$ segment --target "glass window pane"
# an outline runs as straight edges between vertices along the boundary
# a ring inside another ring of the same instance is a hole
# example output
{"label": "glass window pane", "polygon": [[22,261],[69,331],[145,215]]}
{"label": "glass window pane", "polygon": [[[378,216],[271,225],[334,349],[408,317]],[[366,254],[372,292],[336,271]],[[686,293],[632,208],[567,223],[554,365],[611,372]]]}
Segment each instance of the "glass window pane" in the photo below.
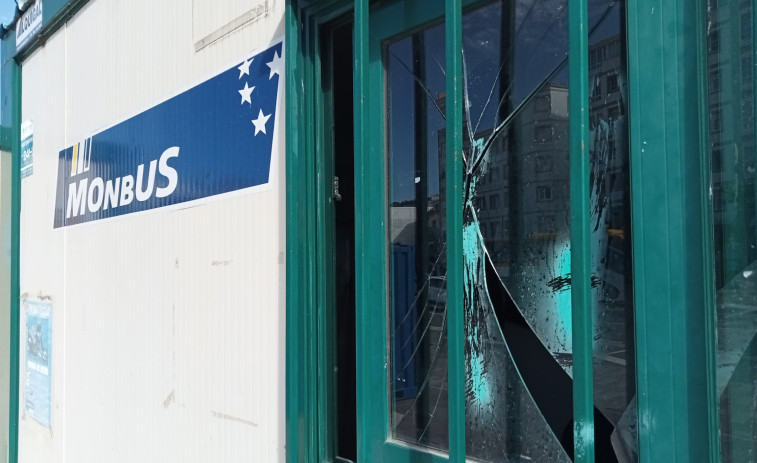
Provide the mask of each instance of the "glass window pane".
{"label": "glass window pane", "polygon": [[755,141],[753,60],[754,48],[752,2],[722,0],[718,2],[708,2],[708,42],[709,92],[712,194],[713,209],[718,361],[717,380],[719,399],[722,458],[724,462],[757,462],[757,332],[757,263],[755,211]]}
{"label": "glass window pane", "polygon": [[[466,431],[468,456],[483,461],[571,461],[572,449],[572,354],[571,331],[567,37],[567,0],[540,1],[492,1],[463,14],[463,45],[465,84],[464,141],[466,201],[464,209],[465,282]],[[441,450],[447,450],[446,274],[444,25],[436,24],[385,44],[388,143],[391,282],[391,435],[397,440]],[[632,299],[626,107],[626,75],[622,1],[592,0],[590,4],[591,41],[589,78],[593,89],[591,104],[593,306],[595,331],[595,405],[597,420],[597,461],[637,461]]]}
{"label": "glass window pane", "polygon": [[390,384],[392,389],[391,434],[394,439],[443,451],[448,449],[447,355],[446,332],[446,261],[445,204],[439,193],[439,185],[444,183],[440,166],[444,161],[444,139],[438,135],[444,124],[443,109],[438,106],[445,87],[445,81],[438,64],[444,62],[444,31],[440,24],[390,43],[385,48],[387,99],[388,104],[389,230],[391,273],[391,341],[392,377]]}
{"label": "glass window pane", "polygon": [[[503,450],[513,456],[523,452],[535,461],[558,461],[572,455],[572,373],[568,103],[567,53],[568,49],[567,2],[495,2],[463,15],[466,96],[471,102],[465,114],[467,179],[470,206],[464,212],[464,237],[466,245],[466,356],[468,363],[468,455],[488,461],[502,461]],[[593,297],[596,445],[597,461],[637,461],[634,340],[626,103],[627,99],[624,15],[622,2],[594,0],[590,1],[590,63],[591,173]],[[495,192],[504,192],[502,207],[496,210],[481,208],[479,200]],[[537,417],[517,413],[524,405],[522,393],[539,412]],[[549,444],[538,450],[524,442],[524,437]],[[496,223],[502,232],[495,235],[490,224]]]}

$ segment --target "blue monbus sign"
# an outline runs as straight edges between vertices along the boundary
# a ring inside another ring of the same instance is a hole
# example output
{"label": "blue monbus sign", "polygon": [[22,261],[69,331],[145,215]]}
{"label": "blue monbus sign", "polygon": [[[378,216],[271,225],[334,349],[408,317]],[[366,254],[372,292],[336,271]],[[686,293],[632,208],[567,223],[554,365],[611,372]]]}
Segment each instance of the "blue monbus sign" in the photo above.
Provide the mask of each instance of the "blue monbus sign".
{"label": "blue monbus sign", "polygon": [[273,143],[277,121],[277,111],[284,85],[283,43],[279,42],[208,80],[131,118],[77,143],[59,153],[59,161],[54,224],[56,228],[154,209],[267,184],[269,180]]}

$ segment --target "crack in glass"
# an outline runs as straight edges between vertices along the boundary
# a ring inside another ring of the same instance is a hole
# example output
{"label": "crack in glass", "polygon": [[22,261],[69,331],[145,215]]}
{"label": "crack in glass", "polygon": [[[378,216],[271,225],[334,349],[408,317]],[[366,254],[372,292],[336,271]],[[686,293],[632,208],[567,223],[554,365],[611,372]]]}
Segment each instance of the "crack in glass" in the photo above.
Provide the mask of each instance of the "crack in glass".
{"label": "crack in glass", "polygon": [[[482,461],[572,461],[572,369],[569,214],[567,3],[563,0],[490,2],[463,15],[464,180],[463,217],[466,388],[466,447],[468,456]],[[392,402],[391,431],[394,439],[442,451],[448,450],[446,327],[446,182],[444,35],[440,22],[385,44],[387,69],[392,313]],[[623,5],[618,1],[596,0],[590,1],[590,89],[597,88],[590,103],[592,229],[596,446],[598,461],[636,461],[633,336],[626,102],[625,39],[622,31]]]}

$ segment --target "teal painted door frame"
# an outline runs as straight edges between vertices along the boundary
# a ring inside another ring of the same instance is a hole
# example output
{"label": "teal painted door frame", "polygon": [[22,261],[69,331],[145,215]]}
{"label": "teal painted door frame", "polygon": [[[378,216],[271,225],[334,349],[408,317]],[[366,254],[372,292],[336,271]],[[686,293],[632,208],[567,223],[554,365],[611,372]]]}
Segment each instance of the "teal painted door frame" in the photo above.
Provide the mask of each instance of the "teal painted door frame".
{"label": "teal painted door frame", "polygon": [[[21,178],[20,174],[21,144],[20,128],[21,124],[21,66],[15,58],[15,34],[8,34],[13,40],[7,38],[2,41],[2,63],[0,79],[0,92],[3,96],[0,108],[0,122],[2,122],[2,142],[0,147],[11,159],[8,164],[11,170],[9,174],[3,173],[3,180],[10,179],[10,189],[5,184],[2,190],[11,194],[10,207],[9,218],[4,217],[3,222],[10,223],[10,231],[4,229],[2,247],[10,252],[2,258],[2,265],[9,267],[10,287],[6,288],[4,304],[8,305],[10,313],[9,328],[10,333],[7,354],[10,358],[8,424],[8,463],[18,463],[19,408],[20,404],[19,382],[20,374],[20,287],[19,283],[20,245]],[[4,235],[9,231],[11,236]]]}
{"label": "teal painted door frame", "polygon": [[711,201],[708,196],[710,190],[706,64],[706,2],[702,0],[641,0],[628,3],[629,108],[631,164],[632,222],[633,233],[639,433],[640,456],[644,462],[690,462],[707,460],[719,462],[717,410],[715,383],[715,324]]}
{"label": "teal painted door frame", "polygon": [[[705,61],[706,5],[704,0],[642,0],[627,3],[631,176],[640,462],[679,461],[719,461],[717,402],[715,387],[715,336],[711,238],[712,218],[709,190],[709,166]],[[314,291],[318,287],[315,254],[318,238],[311,233],[316,227],[317,172],[315,161],[320,107],[313,96],[320,52],[313,41],[321,24],[337,15],[354,11],[355,23],[367,25],[355,29],[355,78],[356,150],[374,154],[356,166],[356,186],[368,193],[357,201],[360,208],[383,201],[384,191],[372,177],[384,178],[383,153],[368,142],[370,130],[383,125],[369,90],[381,82],[371,80],[379,71],[370,44],[375,24],[368,30],[368,1],[350,2],[301,2],[290,0],[287,4],[287,248],[287,445],[289,462],[329,461],[330,456],[321,453],[321,439],[333,439],[326,424],[318,421],[318,342],[315,331],[319,312]],[[380,436],[387,436],[385,400],[374,400],[386,394],[386,378],[376,374],[358,378],[359,426],[378,430]],[[362,439],[358,446],[365,461],[422,461],[426,458],[392,450],[396,445]],[[384,280],[385,257],[365,255],[357,261],[382,263],[356,276],[368,286]],[[358,355],[368,354],[376,345],[385,346],[386,335],[377,331],[358,333]],[[356,232],[368,244],[383,239],[384,226],[376,222]],[[448,2],[450,44],[459,43],[455,25],[459,18],[459,2]],[[453,53],[448,53],[448,66],[452,75],[457,67]],[[448,104],[449,120],[456,116],[455,104]],[[447,149],[455,150],[457,140],[450,138]],[[448,95],[459,94],[453,83]],[[455,432],[450,443],[464,434]],[[591,388],[590,381],[581,393]]]}

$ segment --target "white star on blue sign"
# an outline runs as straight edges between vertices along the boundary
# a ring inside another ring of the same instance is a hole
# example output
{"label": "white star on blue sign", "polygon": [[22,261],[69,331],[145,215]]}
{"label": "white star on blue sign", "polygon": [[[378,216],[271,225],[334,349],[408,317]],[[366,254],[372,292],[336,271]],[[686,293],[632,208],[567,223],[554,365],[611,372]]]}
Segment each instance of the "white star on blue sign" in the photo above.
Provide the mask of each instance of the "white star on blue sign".
{"label": "white star on blue sign", "polygon": [[[254,115],[257,110],[257,117],[251,120],[254,127],[253,137],[257,137],[261,133],[265,136],[272,136],[268,133],[266,125],[275,112],[276,99],[259,99],[270,92],[277,93],[280,81],[274,81],[272,77],[276,76],[280,79],[284,72],[284,59],[278,51],[274,51],[272,55],[263,58],[262,64],[252,66],[253,58],[244,61],[237,67],[239,74],[238,80],[245,76],[243,88],[237,90],[241,97],[240,105],[249,104]],[[252,93],[255,89],[256,97],[253,102]],[[268,79],[264,79],[267,71]],[[272,101],[274,106],[269,106]]]}
{"label": "white star on blue sign", "polygon": [[249,88],[247,82],[245,82],[245,87],[238,92],[242,95],[241,105],[245,102],[252,104],[251,97],[251,93],[254,89],[255,87],[254,86],[250,87]]}
{"label": "white star on blue sign", "polygon": [[262,108],[259,112],[258,118],[252,121],[255,127],[255,137],[260,131],[267,135],[265,125],[271,115],[264,115]]}
{"label": "white star on blue sign", "polygon": [[283,60],[276,51],[274,55],[271,62],[266,63],[270,69],[270,73],[269,78],[270,80],[274,74],[282,75],[284,65]]}

